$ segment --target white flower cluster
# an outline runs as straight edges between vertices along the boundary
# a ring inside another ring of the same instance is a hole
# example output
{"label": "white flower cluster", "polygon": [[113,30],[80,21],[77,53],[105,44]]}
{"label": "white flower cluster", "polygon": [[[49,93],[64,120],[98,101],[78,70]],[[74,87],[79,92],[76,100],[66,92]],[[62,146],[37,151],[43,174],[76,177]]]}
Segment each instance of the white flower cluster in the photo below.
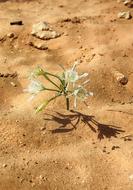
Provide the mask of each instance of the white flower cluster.
{"label": "white flower cluster", "polygon": [[[81,78],[82,80],[88,76],[88,73],[84,73],[81,75],[80,76],[76,70],[76,68],[79,63],[80,62],[76,61],[71,69],[65,70],[63,72],[61,77],[57,75],[47,72],[46,72],[40,67],[38,67],[32,72],[30,77],[31,81],[25,92],[32,94],[32,95],[31,99],[40,92],[43,91],[53,91],[55,94],[56,95],[46,101],[44,101],[38,109],[39,111],[43,109],[42,108],[46,107],[47,104],[58,97],[63,96],[67,99],[66,100],[67,109],[69,109],[69,98],[73,96],[74,98],[74,108],[78,107],[77,106],[77,101],[78,99],[82,101],[83,101],[89,96],[93,96],[93,94],[92,92],[88,92],[85,87],[89,82],[89,80],[88,79],[81,83]],[[40,76],[42,76],[53,86],[52,88],[48,88],[46,87],[36,78]]]}

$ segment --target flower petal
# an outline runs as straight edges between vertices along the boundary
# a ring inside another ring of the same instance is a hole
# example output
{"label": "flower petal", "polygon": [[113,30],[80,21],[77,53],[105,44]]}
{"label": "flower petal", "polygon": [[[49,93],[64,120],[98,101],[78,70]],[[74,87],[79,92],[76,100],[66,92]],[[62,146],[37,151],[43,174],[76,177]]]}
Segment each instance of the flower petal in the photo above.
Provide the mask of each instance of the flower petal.
{"label": "flower petal", "polygon": [[72,68],[73,72],[75,70],[76,66],[80,64],[81,61],[80,60],[76,60]]}
{"label": "flower petal", "polygon": [[79,79],[84,78],[88,76],[88,73],[85,73],[81,75],[80,74]]}

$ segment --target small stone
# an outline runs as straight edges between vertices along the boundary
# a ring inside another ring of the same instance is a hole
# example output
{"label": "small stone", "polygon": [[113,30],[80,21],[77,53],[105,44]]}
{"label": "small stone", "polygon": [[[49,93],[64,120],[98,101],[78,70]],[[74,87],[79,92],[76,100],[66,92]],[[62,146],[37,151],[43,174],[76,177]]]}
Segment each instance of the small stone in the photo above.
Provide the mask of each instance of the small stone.
{"label": "small stone", "polygon": [[14,87],[18,86],[13,82],[10,82],[10,84]]}
{"label": "small stone", "polygon": [[112,150],[114,150],[120,148],[119,146],[112,146]]}
{"label": "small stone", "polygon": [[114,147],[113,145],[112,150],[115,150],[115,146]]}
{"label": "small stone", "polygon": [[[19,146],[22,147],[26,146],[26,143],[24,143],[20,141],[20,142]],[[22,159],[25,160],[25,158]]]}
{"label": "small stone", "polygon": [[7,164],[3,164],[3,168],[6,168],[7,166]]}
{"label": "small stone", "polygon": [[72,169],[72,165],[71,167],[70,163],[68,163],[65,168],[65,169],[70,170]]}
{"label": "small stone", "polygon": [[20,178],[20,183],[23,183],[25,179],[23,177],[21,180]]}
{"label": "small stone", "polygon": [[128,137],[123,139],[125,140],[123,141],[132,141],[132,139]]}
{"label": "small stone", "polygon": [[52,161],[56,164],[58,164],[58,161],[56,160]]}
{"label": "small stone", "polygon": [[37,178],[37,179],[39,183],[40,184],[41,184],[45,181],[47,181],[47,177],[45,177],[41,175],[38,177]]}
{"label": "small stone", "polygon": [[7,37],[12,38],[16,35],[13,33],[9,33],[8,32]]}
{"label": "small stone", "polygon": [[116,72],[115,70],[114,75],[117,81],[123,85],[126,85],[128,82],[128,78],[124,75],[121,73],[117,71]]}
{"label": "small stone", "polygon": [[42,131],[46,130],[46,129],[45,125],[44,127],[41,127],[40,130]]}
{"label": "small stone", "polygon": [[126,12],[119,12],[118,14],[118,18],[131,19],[132,17],[130,12],[128,11]]}

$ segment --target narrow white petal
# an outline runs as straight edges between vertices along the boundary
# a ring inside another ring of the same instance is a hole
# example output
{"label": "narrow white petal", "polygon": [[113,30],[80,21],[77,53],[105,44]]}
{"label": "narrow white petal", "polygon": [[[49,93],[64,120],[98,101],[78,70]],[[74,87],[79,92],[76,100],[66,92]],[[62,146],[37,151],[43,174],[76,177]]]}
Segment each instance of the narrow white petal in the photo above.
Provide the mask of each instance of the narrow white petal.
{"label": "narrow white petal", "polygon": [[72,68],[73,72],[75,70],[76,66],[80,64],[80,60],[79,60],[75,61],[75,62]]}
{"label": "narrow white petal", "polygon": [[84,86],[90,82],[90,80],[87,80],[83,82],[82,85],[84,85]]}
{"label": "narrow white petal", "polygon": [[85,73],[81,75],[80,74],[79,79],[84,78],[88,76],[88,73]]}

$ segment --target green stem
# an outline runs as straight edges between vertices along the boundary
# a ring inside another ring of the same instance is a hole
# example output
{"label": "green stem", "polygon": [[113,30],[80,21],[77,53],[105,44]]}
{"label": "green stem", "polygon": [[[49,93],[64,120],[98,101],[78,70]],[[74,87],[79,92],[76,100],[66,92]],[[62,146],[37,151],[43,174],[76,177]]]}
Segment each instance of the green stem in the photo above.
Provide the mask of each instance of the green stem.
{"label": "green stem", "polygon": [[36,113],[40,112],[41,111],[53,100],[60,96],[61,96],[61,94],[57,94],[57,95],[48,100],[44,102],[36,109]]}
{"label": "green stem", "polygon": [[45,72],[46,75],[48,75],[52,76],[56,78],[63,84],[64,84],[62,79],[57,75],[49,73],[50,72]]}
{"label": "green stem", "polygon": [[47,75],[49,75],[54,77],[60,80],[61,81],[60,77],[57,75],[47,72],[44,73]]}
{"label": "green stem", "polygon": [[46,73],[42,76],[46,77],[44,78],[50,82],[59,89],[61,88],[53,82],[47,75],[47,73]]}
{"label": "green stem", "polygon": [[57,92],[59,93],[61,92],[55,89],[44,88],[44,90]]}

